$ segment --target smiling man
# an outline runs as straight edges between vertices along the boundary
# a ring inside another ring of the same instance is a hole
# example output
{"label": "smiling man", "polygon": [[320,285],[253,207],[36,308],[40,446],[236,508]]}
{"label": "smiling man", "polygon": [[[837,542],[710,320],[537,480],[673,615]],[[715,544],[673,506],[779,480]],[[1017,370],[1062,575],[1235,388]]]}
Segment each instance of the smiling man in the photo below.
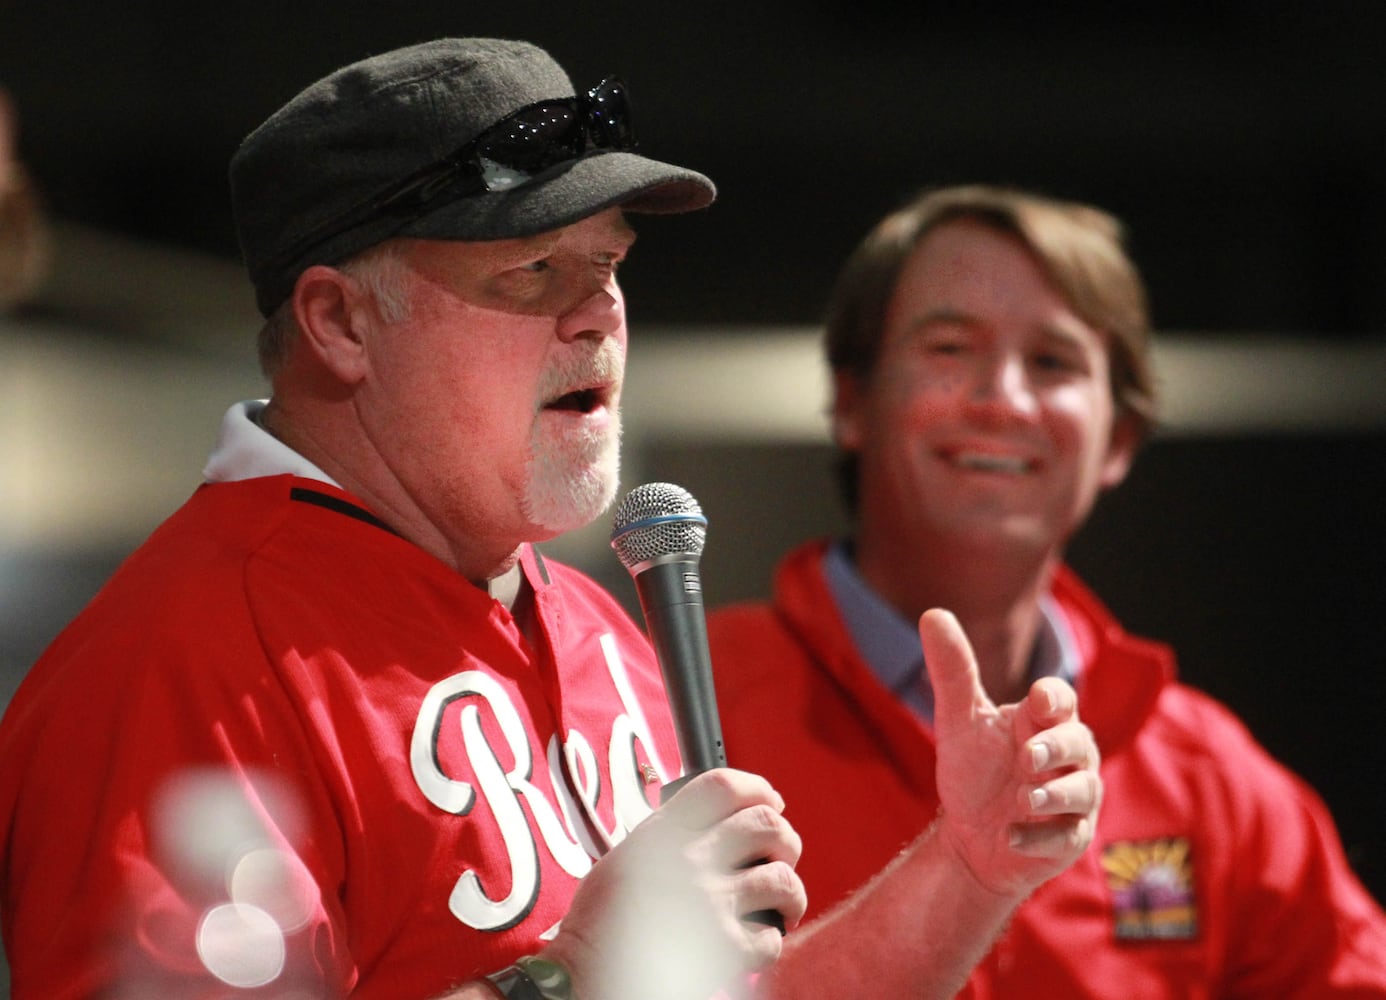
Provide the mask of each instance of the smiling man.
{"label": "smiling man", "polygon": [[791,817],[808,846],[799,868],[812,901],[808,921],[865,882],[925,826],[956,811],[957,755],[947,752],[954,733],[914,638],[914,621],[928,607],[953,610],[975,647],[984,689],[997,702],[1010,701],[1042,677],[1071,681],[1102,755],[1103,823],[1087,855],[1028,899],[967,984],[965,997],[1105,997],[1314,998],[1386,996],[1386,919],[1349,869],[1326,808],[1311,790],[1272,760],[1225,707],[1175,681],[1172,651],[1127,633],[1064,563],[1065,548],[1101,494],[1121,483],[1156,413],[1144,291],[1115,219],[1096,208],[980,185],[928,192],[880,221],[846,262],[830,303],[825,344],[836,387],[831,416],[844,496],[855,523],[851,538],[811,542],[791,553],[778,570],[772,604],[724,608],[710,615],[709,633],[729,757],[770,778],[794,806]]}

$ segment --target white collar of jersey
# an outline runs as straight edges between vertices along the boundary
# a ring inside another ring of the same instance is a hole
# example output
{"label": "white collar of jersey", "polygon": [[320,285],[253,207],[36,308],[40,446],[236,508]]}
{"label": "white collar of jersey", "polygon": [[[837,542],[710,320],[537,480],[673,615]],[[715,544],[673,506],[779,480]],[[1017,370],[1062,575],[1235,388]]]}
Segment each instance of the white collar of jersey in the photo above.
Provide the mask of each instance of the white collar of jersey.
{"label": "white collar of jersey", "polygon": [[[239,481],[288,473],[340,487],[333,479],[311,462],[266,431],[259,421],[268,400],[250,400],[233,404],[223,417],[218,439],[203,471],[204,480],[210,483]],[[510,571],[488,582],[490,594],[508,608],[513,608],[521,583],[522,575],[518,563]]]}
{"label": "white collar of jersey", "polygon": [[335,486],[340,486],[317,466],[267,432],[258,421],[267,404],[267,400],[249,400],[232,405],[223,418],[218,439],[203,471],[203,477],[209,483],[230,482],[289,473]]}

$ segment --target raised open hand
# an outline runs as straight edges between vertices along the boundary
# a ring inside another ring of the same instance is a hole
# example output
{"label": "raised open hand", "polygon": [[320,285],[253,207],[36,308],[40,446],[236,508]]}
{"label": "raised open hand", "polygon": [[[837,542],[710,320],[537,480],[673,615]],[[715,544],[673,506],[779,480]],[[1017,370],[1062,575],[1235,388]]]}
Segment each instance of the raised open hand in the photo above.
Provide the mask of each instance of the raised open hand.
{"label": "raised open hand", "polygon": [[919,632],[935,700],[934,725],[938,744],[937,783],[942,811],[939,830],[983,885],[997,893],[1029,892],[1073,864],[1092,841],[1103,787],[1098,772],[1100,755],[1090,730],[1078,718],[1076,694],[1071,686],[1055,677],[1037,680],[1020,703],[996,706],[982,686],[974,654],[961,627],[952,613],[934,608],[920,617]]}

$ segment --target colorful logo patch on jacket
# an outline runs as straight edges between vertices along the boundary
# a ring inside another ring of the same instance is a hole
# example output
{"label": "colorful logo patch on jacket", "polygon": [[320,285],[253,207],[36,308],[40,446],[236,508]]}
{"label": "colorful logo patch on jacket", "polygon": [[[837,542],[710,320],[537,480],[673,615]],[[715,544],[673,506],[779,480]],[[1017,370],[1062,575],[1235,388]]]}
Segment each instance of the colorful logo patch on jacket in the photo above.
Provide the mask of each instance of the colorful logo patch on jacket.
{"label": "colorful logo patch on jacket", "polygon": [[1112,896],[1116,940],[1138,941],[1161,940],[1190,940],[1197,936],[1197,916],[1189,840],[1181,836],[1143,841],[1117,841],[1103,850],[1102,864]]}

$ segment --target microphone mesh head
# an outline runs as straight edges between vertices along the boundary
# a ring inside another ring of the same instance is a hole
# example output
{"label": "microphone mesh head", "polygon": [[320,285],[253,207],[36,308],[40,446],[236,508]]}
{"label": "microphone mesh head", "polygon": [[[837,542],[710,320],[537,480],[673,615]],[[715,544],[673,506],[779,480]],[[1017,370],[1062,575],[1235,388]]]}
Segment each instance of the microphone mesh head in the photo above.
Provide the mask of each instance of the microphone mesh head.
{"label": "microphone mesh head", "polygon": [[630,570],[658,557],[679,554],[700,556],[705,543],[707,521],[698,503],[687,490],[674,484],[658,482],[645,484],[632,489],[620,503],[614,515],[611,544],[622,564]]}

